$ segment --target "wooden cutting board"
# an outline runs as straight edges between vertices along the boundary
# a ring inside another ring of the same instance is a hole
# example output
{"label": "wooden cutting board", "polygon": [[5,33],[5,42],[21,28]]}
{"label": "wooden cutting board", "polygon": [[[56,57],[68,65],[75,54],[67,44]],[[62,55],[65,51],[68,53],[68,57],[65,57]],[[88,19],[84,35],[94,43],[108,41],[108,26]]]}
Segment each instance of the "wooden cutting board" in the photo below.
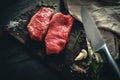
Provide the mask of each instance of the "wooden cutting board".
{"label": "wooden cutting board", "polygon": [[[38,6],[38,2],[35,6],[29,7],[27,8],[17,16],[15,17],[11,20],[9,22],[6,26],[5,29],[8,33],[19,41],[29,49],[27,50],[32,50],[32,53],[38,55],[42,60],[43,61],[49,66],[53,69],[59,72],[67,77],[67,79],[80,80],[78,79],[85,78],[86,75],[82,75],[82,74],[77,72],[73,70],[72,70],[71,66],[74,64],[78,65],[79,66],[87,66],[82,64],[84,62],[86,62],[86,60],[75,62],[77,61],[74,61],[75,58],[79,53],[82,49],[86,49],[87,51],[87,47],[85,33],[82,25],[83,24],[76,20],[75,19],[72,29],[71,34],[70,34],[68,42],[65,48],[61,53],[62,54],[56,55],[46,55],[45,48],[44,40],[40,42],[35,41],[30,38],[27,28],[27,24],[28,24],[31,18],[40,8],[40,6]],[[64,4],[63,4],[62,0],[53,0],[53,2],[57,5],[54,10],[56,14],[56,12],[62,12],[64,14],[68,14],[67,10],[64,8]],[[75,39],[76,41],[77,34],[80,34],[79,38],[75,46],[74,45]],[[47,3],[47,1],[43,0],[43,1]]]}

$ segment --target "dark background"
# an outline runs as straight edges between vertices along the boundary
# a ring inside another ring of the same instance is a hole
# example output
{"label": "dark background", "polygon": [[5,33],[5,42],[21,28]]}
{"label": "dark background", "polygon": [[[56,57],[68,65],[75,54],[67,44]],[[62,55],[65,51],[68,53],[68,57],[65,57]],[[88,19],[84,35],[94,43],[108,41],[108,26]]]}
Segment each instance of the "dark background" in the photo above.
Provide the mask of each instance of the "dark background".
{"label": "dark background", "polygon": [[54,71],[47,66],[41,61],[39,57],[35,55],[23,45],[20,43],[15,39],[3,30],[4,26],[10,19],[17,14],[22,10],[28,6],[35,3],[37,1],[33,0],[0,0],[0,80],[32,80],[65,80],[65,78],[61,75],[55,71]]}
{"label": "dark background", "polygon": [[[28,49],[22,44],[19,42],[14,38],[4,31],[4,25],[8,23],[12,18],[21,12],[21,10],[22,10],[31,5],[35,3],[37,1],[35,0],[0,0],[0,80],[6,80],[10,79],[11,80],[67,80],[61,74],[55,71],[54,71],[46,65],[40,60],[39,56],[35,55]],[[114,77],[114,74],[110,74],[112,75],[107,75],[108,78],[109,77]],[[108,71],[105,69],[107,73],[108,72],[109,74],[109,68]],[[105,76],[107,76],[106,75],[102,75]]]}

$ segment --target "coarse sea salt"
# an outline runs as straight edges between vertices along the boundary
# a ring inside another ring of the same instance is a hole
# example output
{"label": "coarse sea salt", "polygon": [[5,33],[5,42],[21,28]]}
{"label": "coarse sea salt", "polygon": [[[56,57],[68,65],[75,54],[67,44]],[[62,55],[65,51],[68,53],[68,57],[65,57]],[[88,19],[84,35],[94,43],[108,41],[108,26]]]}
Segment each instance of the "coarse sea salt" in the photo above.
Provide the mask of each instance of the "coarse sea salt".
{"label": "coarse sea salt", "polygon": [[8,25],[8,28],[13,28],[18,26],[19,24],[19,22],[15,21],[10,21]]}

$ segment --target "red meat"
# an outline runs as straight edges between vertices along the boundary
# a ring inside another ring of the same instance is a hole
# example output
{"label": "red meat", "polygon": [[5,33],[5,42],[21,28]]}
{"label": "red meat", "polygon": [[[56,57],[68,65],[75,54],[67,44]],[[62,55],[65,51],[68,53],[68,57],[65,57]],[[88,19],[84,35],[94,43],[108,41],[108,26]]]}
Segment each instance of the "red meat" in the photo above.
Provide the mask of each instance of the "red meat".
{"label": "red meat", "polygon": [[52,9],[43,7],[41,8],[40,9],[31,19],[27,27],[28,29],[28,33],[29,31],[30,37],[34,40],[36,40],[41,41],[42,39],[45,35],[49,26],[50,20],[53,14],[54,13]]}
{"label": "red meat", "polygon": [[74,20],[72,16],[68,15],[64,15],[61,13],[57,13],[54,15],[53,16],[50,22],[50,26],[47,34],[45,38],[46,52],[47,55],[52,54],[58,54],[64,49],[68,39],[69,35],[71,31],[72,25]]}

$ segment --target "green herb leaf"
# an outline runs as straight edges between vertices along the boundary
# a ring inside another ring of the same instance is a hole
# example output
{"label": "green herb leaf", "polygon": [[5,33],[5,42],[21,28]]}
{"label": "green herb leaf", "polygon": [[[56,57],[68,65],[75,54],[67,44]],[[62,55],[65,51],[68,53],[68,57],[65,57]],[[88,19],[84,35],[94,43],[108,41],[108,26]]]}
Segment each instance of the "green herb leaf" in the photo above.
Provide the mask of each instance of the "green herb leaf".
{"label": "green herb leaf", "polygon": [[[88,74],[91,79],[94,80],[101,80],[101,76],[100,78],[102,67],[103,67],[103,63],[101,62],[99,61],[101,60],[98,61],[95,56],[96,56],[96,53],[92,47],[91,49],[93,52],[92,56],[90,52],[89,55],[89,62],[88,60],[89,65],[90,65]],[[91,45],[90,46],[91,48]]]}
{"label": "green herb leaf", "polygon": [[75,40],[73,44],[73,49],[78,41],[79,43],[80,32],[75,31]]}
{"label": "green herb leaf", "polygon": [[58,6],[51,0],[47,0],[46,2],[42,1],[41,1],[37,4],[40,6],[50,7],[56,9],[54,8]]}

